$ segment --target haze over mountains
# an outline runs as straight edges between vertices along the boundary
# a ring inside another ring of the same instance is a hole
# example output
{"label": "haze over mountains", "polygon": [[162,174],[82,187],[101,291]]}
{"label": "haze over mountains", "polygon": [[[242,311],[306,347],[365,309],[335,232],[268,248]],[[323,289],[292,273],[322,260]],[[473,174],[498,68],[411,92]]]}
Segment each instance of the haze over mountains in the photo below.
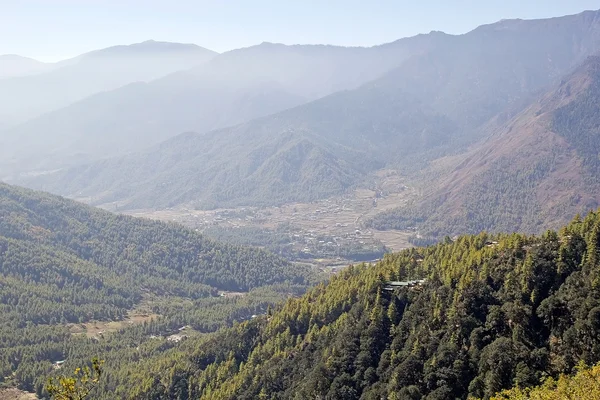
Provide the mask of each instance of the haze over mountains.
{"label": "haze over mountains", "polygon": [[[436,37],[423,35],[372,48],[348,48],[332,46],[289,46],[267,43],[222,54],[207,64],[171,75],[146,84],[129,85],[113,91],[96,95],[13,128],[0,135],[5,137],[4,143],[13,149],[4,159],[5,168],[14,171],[49,169],[86,160],[100,158],[141,149],[140,144],[151,145],[186,131],[204,132],[214,129],[232,125],[289,108],[340,90],[351,89],[379,76],[409,57],[427,50],[437,41]],[[30,165],[32,155],[40,162],[36,165]]]}
{"label": "haze over mountains", "polygon": [[0,55],[0,79],[34,74],[39,73],[51,68],[50,65],[33,59],[16,55]]}
{"label": "haze over mountains", "polygon": [[92,52],[46,67],[48,71],[32,75],[0,79],[0,121],[13,124],[21,122],[44,113],[58,109],[96,93],[113,89],[134,82],[152,80],[179,70],[189,68],[206,62],[217,53],[194,45],[148,41],[127,46],[117,46]]}
{"label": "haze over mountains", "polygon": [[[248,205],[269,205],[313,200],[339,194],[369,180],[369,175],[382,168],[393,168],[410,177],[428,170],[430,162],[445,156],[470,151],[485,154],[505,148],[514,156],[528,154],[522,148],[492,144],[488,136],[502,127],[503,121],[520,114],[512,132],[522,140],[525,130],[538,116],[527,110],[528,104],[535,103],[545,88],[554,84],[600,49],[600,11],[591,11],[572,16],[532,21],[510,20],[480,27],[464,35],[454,36],[436,32],[369,49],[349,49],[274,45],[266,44],[221,55],[204,66],[145,85],[149,87],[172,87],[171,82],[208,75],[211,83],[226,81],[230,84],[235,75],[243,82],[265,82],[267,76],[277,81],[283,92],[296,95],[296,102],[322,96],[337,89],[346,89],[296,107],[239,125],[206,133],[207,126],[196,133],[186,133],[140,153],[102,161],[20,181],[32,186],[71,196],[90,199],[93,204],[117,202],[124,208],[168,207],[180,204],[190,204],[202,208]],[[592,186],[586,186],[590,194],[574,200],[540,201],[548,205],[543,213],[523,213],[491,193],[487,178],[481,178],[471,190],[491,196],[497,209],[514,217],[505,219],[499,213],[488,223],[473,222],[468,231],[502,228],[535,231],[543,226],[565,222],[565,217],[597,204]],[[428,193],[436,189],[446,198],[459,189],[449,187],[456,179],[444,176],[428,184]],[[475,179],[469,162],[462,162],[453,173]],[[202,118],[204,109],[195,98],[186,108]],[[527,162],[546,156],[541,147],[531,147]],[[575,152],[563,152],[561,164],[577,165]],[[271,111],[293,105],[293,101],[274,102]],[[560,175],[548,173],[547,187],[562,185],[554,181]],[[429,233],[445,233],[450,223],[446,216],[441,230],[430,229]],[[491,170],[505,171],[502,182],[512,181],[511,175],[499,166]],[[388,221],[374,226],[412,226]],[[535,215],[532,222],[519,222],[525,215]],[[343,66],[346,72],[342,77],[332,73]],[[456,215],[459,211],[452,207],[444,215]],[[246,65],[241,77],[236,65]],[[168,108],[156,113],[171,116]],[[278,66],[270,70],[263,70],[266,64]],[[110,93],[110,99],[127,88]],[[291,65],[302,65],[296,70],[288,71]],[[248,64],[248,59],[267,61]],[[424,222],[424,218],[409,219],[413,222]],[[237,110],[246,108],[234,101]],[[156,137],[149,133],[149,143]],[[251,98],[254,105],[261,101]],[[537,209],[533,202],[526,205]]]}

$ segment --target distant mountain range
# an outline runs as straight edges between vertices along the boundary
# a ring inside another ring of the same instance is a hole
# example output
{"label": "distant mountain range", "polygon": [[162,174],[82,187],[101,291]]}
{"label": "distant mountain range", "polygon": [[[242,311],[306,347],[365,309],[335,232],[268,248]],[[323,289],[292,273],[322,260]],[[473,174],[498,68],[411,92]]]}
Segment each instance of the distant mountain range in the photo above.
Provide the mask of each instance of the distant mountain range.
{"label": "distant mountain range", "polygon": [[[451,36],[436,32],[398,42],[387,46],[405,49],[416,47],[420,50],[404,60],[396,59],[399,65],[357,88],[338,92],[306,104],[240,125],[207,133],[186,133],[163,143],[148,151],[39,176],[26,181],[29,185],[75,197],[86,198],[94,204],[117,202],[126,208],[149,207],[166,207],[189,202],[202,209],[219,206],[280,204],[291,201],[307,201],[341,193],[368,178],[370,173],[384,167],[398,168],[406,174],[414,174],[427,168],[430,162],[444,156],[459,154],[489,136],[491,119],[498,120],[519,112],[546,87],[600,49],[600,12],[586,12],[578,15],[544,20],[522,21],[505,21],[481,27],[465,35]],[[305,48],[290,48],[278,45],[263,45],[239,52],[266,52],[273,47],[288,54]],[[218,57],[201,69],[206,70],[230,57],[242,57],[233,52]],[[309,47],[306,51],[327,53],[327,47]],[[355,49],[357,53],[371,51],[385,51],[381,49]],[[311,91],[295,92],[309,97]]]}
{"label": "distant mountain range", "polygon": [[[47,71],[41,70],[39,74],[0,79],[0,120],[12,124],[23,121],[47,112],[59,109],[93,94],[114,89],[133,82],[152,80],[176,71],[193,67],[211,59],[217,53],[194,45],[148,41],[127,46],[117,46],[84,54],[75,58],[47,66]],[[9,68],[15,67],[13,62]]]}
{"label": "distant mountain range", "polygon": [[51,68],[51,64],[47,64],[30,58],[16,55],[0,55],[0,79],[34,74],[39,73]]}
{"label": "distant mountain range", "polygon": [[[120,200],[126,208],[151,207],[165,207],[188,202],[204,207],[250,204],[263,205],[302,200],[307,201],[342,192],[368,173],[384,166],[386,161],[404,156],[415,159],[410,153],[422,154],[448,144],[457,127],[450,121],[416,100],[379,87],[364,87],[353,91],[338,93],[302,106],[240,125],[204,134],[191,133],[180,135],[142,154],[101,161],[89,166],[75,167],[53,174],[36,177],[30,184],[53,191],[60,188],[62,193],[78,197],[92,196],[94,205]],[[415,129],[424,135],[413,135]]]}
{"label": "distant mountain range", "polygon": [[446,35],[422,35],[385,45],[369,48],[349,48],[330,46],[290,46],[268,43],[219,55],[210,62],[189,70],[178,72],[146,84],[140,83],[90,97],[59,110],[39,117],[1,133],[5,148],[11,148],[10,153],[5,155],[2,165],[4,171],[17,172],[47,170],[139,150],[186,131],[202,133],[215,129],[233,125],[299,105],[337,91],[355,88],[393,68],[406,59],[435,46]]}

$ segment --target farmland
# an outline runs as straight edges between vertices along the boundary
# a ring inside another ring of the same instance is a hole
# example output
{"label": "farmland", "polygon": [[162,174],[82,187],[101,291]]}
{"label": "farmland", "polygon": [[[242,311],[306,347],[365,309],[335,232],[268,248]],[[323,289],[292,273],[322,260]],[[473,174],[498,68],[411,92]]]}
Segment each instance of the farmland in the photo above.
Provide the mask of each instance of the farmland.
{"label": "farmland", "polygon": [[256,207],[240,207],[227,209],[199,210],[185,206],[160,210],[134,210],[127,213],[136,216],[168,221],[178,222],[217,239],[243,244],[264,247],[295,261],[303,261],[316,265],[324,266],[345,265],[349,262],[362,261],[370,261],[381,257],[384,252],[400,250],[411,246],[408,240],[416,232],[392,230],[383,231],[364,228],[362,221],[380,212],[397,207],[415,198],[417,194],[415,189],[408,186],[398,175],[391,171],[382,171],[370,183],[349,191],[345,195],[308,203],[290,203],[275,207],[260,208]]}

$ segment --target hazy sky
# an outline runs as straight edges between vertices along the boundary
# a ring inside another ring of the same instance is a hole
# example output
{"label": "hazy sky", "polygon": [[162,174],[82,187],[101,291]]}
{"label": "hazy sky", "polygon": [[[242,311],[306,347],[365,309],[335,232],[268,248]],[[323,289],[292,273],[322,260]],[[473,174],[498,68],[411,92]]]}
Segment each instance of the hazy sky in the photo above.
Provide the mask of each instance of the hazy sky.
{"label": "hazy sky", "polygon": [[436,30],[452,33],[464,33],[479,25],[505,18],[539,18],[578,13],[584,10],[600,8],[600,0],[212,0],[0,0],[0,54],[18,54],[48,61],[54,61],[112,45],[136,43],[150,39],[165,41],[194,43],[220,52],[268,41],[290,44],[303,43],[318,43],[365,46],[389,42],[399,38]]}

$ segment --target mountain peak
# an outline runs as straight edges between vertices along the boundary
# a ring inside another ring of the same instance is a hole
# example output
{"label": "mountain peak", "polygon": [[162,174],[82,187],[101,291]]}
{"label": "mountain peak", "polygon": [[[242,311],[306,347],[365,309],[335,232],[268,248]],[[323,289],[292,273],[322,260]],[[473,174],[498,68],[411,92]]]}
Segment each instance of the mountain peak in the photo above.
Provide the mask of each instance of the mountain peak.
{"label": "mountain peak", "polygon": [[42,71],[50,65],[34,59],[14,54],[6,54],[4,55],[0,55],[0,79],[37,73]]}
{"label": "mountain peak", "polygon": [[584,24],[592,24],[600,20],[600,10],[588,10],[576,14],[558,17],[553,17],[538,19],[522,19],[518,18],[506,19],[502,19],[497,22],[481,25],[470,32],[491,31],[508,31],[521,29],[525,26],[530,30],[535,30],[547,24],[564,24],[574,20],[577,20]]}
{"label": "mountain peak", "polygon": [[25,60],[38,62],[42,63],[41,62],[32,58],[27,57],[18,55],[16,54],[3,54],[5,55],[0,55],[0,59],[8,61],[19,60]]}
{"label": "mountain peak", "polygon": [[194,53],[211,53],[216,54],[216,52],[199,46],[195,44],[180,43],[172,42],[165,42],[153,40],[147,40],[142,42],[125,45],[119,45],[93,51],[80,56],[85,58],[94,57],[133,55],[160,53],[185,52]]}

